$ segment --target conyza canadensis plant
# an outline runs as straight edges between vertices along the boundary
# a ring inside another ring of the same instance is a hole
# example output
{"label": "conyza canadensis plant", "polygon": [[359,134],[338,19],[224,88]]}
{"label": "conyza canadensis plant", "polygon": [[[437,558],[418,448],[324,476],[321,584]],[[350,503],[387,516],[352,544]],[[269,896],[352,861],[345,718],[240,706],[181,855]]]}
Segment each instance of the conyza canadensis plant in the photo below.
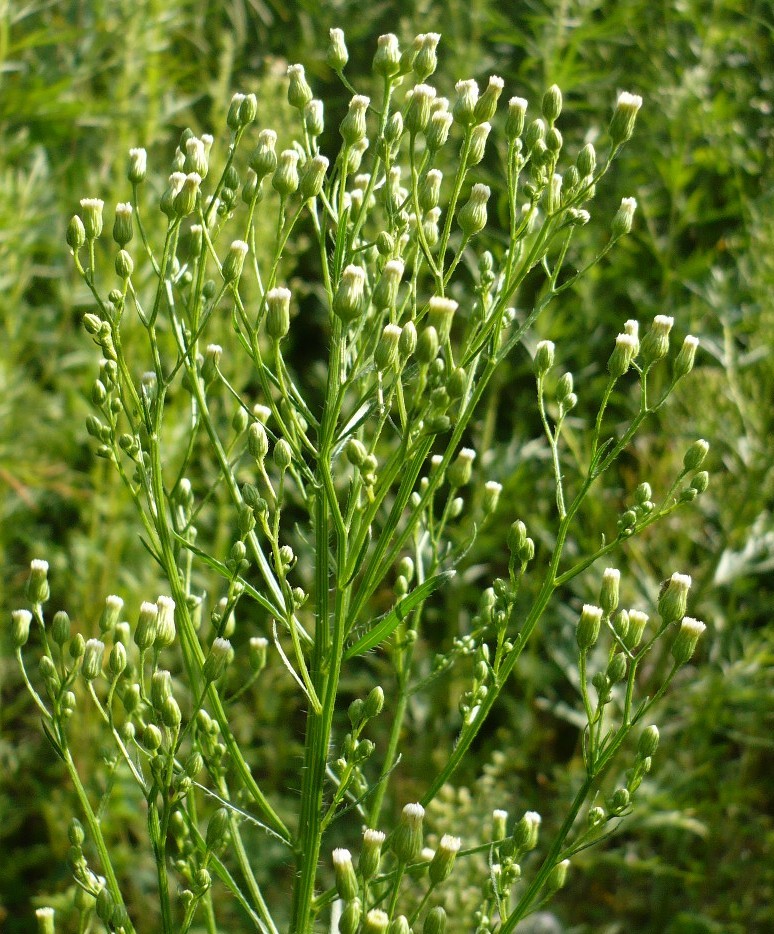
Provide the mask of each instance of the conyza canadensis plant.
{"label": "conyza canadensis plant", "polygon": [[[235,93],[228,110],[224,148],[185,129],[170,165],[152,166],[143,148],[130,151],[126,200],[106,212],[102,199],[85,197],[67,229],[67,242],[92,306],[82,323],[101,354],[87,431],[130,495],[163,593],[106,597],[99,621],[74,628],[65,612],[48,613],[48,564],[33,560],[25,607],[12,613],[16,656],[46,732],[74,787],[78,808],[69,830],[69,860],[82,927],[134,934],[149,916],[164,934],[238,929],[279,934],[475,931],[507,934],[570,880],[573,855],[606,836],[630,813],[660,744],[650,712],[694,651],[705,625],[687,616],[690,576],[673,572],[652,606],[620,606],[621,574],[599,560],[706,489],[705,441],[692,443],[672,486],[659,492],[643,480],[595,551],[579,555],[565,548],[582,506],[646,421],[692,369],[698,341],[689,335],[673,350],[671,317],[624,321],[601,365],[598,396],[580,400],[560,344],[533,337],[540,313],[606,255],[632,228],[636,200],[624,198],[599,255],[566,261],[610,164],[632,135],[641,99],[623,92],[615,103],[604,146],[567,153],[560,130],[563,94],[554,85],[536,105],[514,95],[502,106],[503,80],[460,80],[448,99],[432,84],[439,35],[423,34],[402,51],[394,35],[380,36],[368,87],[356,91],[344,75],[348,52],[342,30],[332,30],[328,61],[353,96],[332,127],[300,64],[288,68],[288,101],[296,122],[292,139],[260,125],[260,100]],[[449,825],[428,852],[425,809],[458,772],[557,593],[584,573],[599,599],[578,608],[575,643],[583,773],[572,799],[549,820],[492,802],[493,816],[476,839],[460,839]],[[500,367],[528,352],[532,355],[535,424],[542,430],[555,499],[551,540],[532,541],[529,503],[507,501],[476,445],[483,406]],[[84,717],[114,747],[113,767],[142,803],[156,883],[143,887],[115,865],[109,797],[99,803],[92,775],[81,773],[72,745]],[[411,697],[455,669],[470,672],[456,727],[435,773],[414,774],[400,753]],[[458,570],[482,529],[499,523],[507,533],[487,586],[456,639],[434,645],[423,616],[462,584]],[[248,740],[243,709],[270,674],[292,707],[282,722],[304,749],[284,780],[297,797],[262,779],[271,750]],[[447,913],[438,898],[454,881],[456,863],[484,852],[489,866],[475,912]],[[638,672],[659,657],[658,687],[644,696]],[[624,776],[611,795],[598,791],[613,762]],[[259,856],[268,847],[277,884],[267,885]],[[40,930],[54,931],[53,911],[39,910]],[[419,800],[400,800],[407,774]],[[365,690],[354,700],[348,687],[355,673]],[[568,423],[575,437],[572,458],[566,446]]]}

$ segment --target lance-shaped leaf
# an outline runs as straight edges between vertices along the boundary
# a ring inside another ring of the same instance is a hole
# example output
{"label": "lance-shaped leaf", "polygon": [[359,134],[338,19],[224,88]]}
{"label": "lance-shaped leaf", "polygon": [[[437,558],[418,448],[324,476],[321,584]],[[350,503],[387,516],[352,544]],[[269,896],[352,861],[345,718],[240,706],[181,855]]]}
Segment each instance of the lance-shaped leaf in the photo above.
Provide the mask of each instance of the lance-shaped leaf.
{"label": "lance-shaped leaf", "polygon": [[448,570],[431,577],[401,600],[368,631],[345,651],[343,660],[348,660],[375,648],[387,639],[401,622],[434,591],[440,586],[451,579],[455,574],[455,570]]}

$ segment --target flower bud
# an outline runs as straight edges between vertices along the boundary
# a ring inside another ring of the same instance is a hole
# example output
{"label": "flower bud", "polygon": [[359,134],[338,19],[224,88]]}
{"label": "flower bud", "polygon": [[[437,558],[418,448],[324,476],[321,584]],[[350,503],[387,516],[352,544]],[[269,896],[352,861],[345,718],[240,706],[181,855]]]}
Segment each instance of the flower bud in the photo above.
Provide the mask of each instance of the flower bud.
{"label": "flower bud", "polygon": [[626,655],[622,652],[618,652],[613,657],[609,663],[606,670],[606,675],[610,684],[614,684],[623,680],[626,675],[627,666]]}
{"label": "flower bud", "polygon": [[544,143],[546,135],[546,126],[543,120],[539,118],[532,121],[527,128],[525,138],[525,146],[529,152],[535,150],[539,143]]}
{"label": "flower bud", "polygon": [[551,893],[555,892],[564,887],[570,863],[570,859],[565,859],[554,866],[546,881],[546,890]]}
{"label": "flower bud", "polygon": [[640,643],[648,620],[647,614],[636,610],[629,610],[628,613],[629,626],[626,635],[622,638],[627,649],[632,650]]}
{"label": "flower bud", "polygon": [[434,296],[429,300],[428,315],[428,322],[430,326],[434,328],[437,333],[439,341],[443,343],[449,340],[453,318],[458,308],[458,303],[452,299],[439,296]]}
{"label": "flower bud", "polygon": [[699,471],[693,478],[691,482],[691,489],[695,490],[697,494],[701,494],[706,491],[709,483],[709,475],[707,471]]}
{"label": "flower bud", "polygon": [[429,121],[431,110],[431,104],[437,93],[434,87],[424,84],[419,84],[414,87],[409,100],[405,115],[405,125],[410,134],[414,135],[425,130]]}
{"label": "flower bud", "polygon": [[664,315],[657,315],[654,319],[651,327],[642,339],[641,351],[644,367],[648,368],[667,354],[669,347],[669,335],[674,322],[674,318]]}
{"label": "flower bud", "polygon": [[491,121],[496,112],[498,101],[504,86],[504,82],[502,78],[498,76],[490,76],[487,87],[483,93],[478,99],[474,108],[474,118],[479,124]]}
{"label": "flower bud", "polygon": [[208,344],[205,350],[203,362],[201,368],[201,376],[207,386],[217,377],[220,360],[222,356],[222,347],[217,344]]}
{"label": "flower bud", "polygon": [[427,148],[430,153],[434,153],[441,149],[447,141],[453,120],[452,114],[447,110],[437,110],[431,113],[425,132],[425,136]]}
{"label": "flower bud", "polygon": [[116,205],[113,229],[113,240],[122,248],[131,241],[133,234],[133,226],[132,221],[133,211],[131,203],[120,203]]}
{"label": "flower bud", "polygon": [[451,487],[458,488],[463,486],[470,482],[472,474],[472,466],[476,456],[475,451],[469,448],[462,448],[455,459],[450,465],[447,472],[447,478]]}
{"label": "flower bud", "polygon": [[381,713],[384,703],[384,692],[381,686],[376,685],[369,693],[364,703],[363,712],[364,718],[368,720],[372,719]]}
{"label": "flower bud", "polygon": [[523,131],[525,122],[525,117],[528,106],[528,102],[521,97],[515,96],[509,100],[505,131],[506,138],[511,142],[517,139]]}
{"label": "flower bud", "polygon": [[316,198],[320,193],[325,180],[325,174],[328,170],[329,163],[325,156],[318,155],[308,161],[304,167],[298,187],[298,191],[302,201],[309,201],[310,198]]}
{"label": "flower bud", "polygon": [[386,934],[389,923],[389,915],[380,909],[370,909],[365,918],[362,929],[362,934]]}
{"label": "flower bud", "polygon": [[272,176],[272,187],[279,193],[282,198],[286,198],[295,193],[299,186],[299,175],[298,170],[299,152],[294,149],[286,149],[280,153],[277,166]]}
{"label": "flower bud", "polygon": [[432,169],[425,173],[420,181],[419,187],[418,198],[420,206],[424,211],[428,211],[437,206],[440,198],[440,189],[443,176],[441,171],[437,169]]}
{"label": "flower bud", "polygon": [[91,681],[97,678],[101,672],[105,646],[103,642],[97,639],[90,639],[86,641],[81,670],[84,677],[87,681]]}
{"label": "flower bud", "polygon": [[437,60],[436,49],[441,37],[439,33],[427,33],[416,37],[419,43],[419,47],[412,63],[412,67],[414,74],[418,77],[420,81],[425,81],[429,76],[435,72],[437,65]]}
{"label": "flower bud", "polygon": [[478,164],[482,161],[485,151],[486,144],[491,128],[491,123],[485,122],[474,127],[471,133],[470,145],[468,152],[468,166],[473,166]]}
{"label": "flower bud", "polygon": [[626,92],[621,92],[617,99],[613,115],[609,127],[609,134],[613,145],[617,146],[631,138],[638,112],[642,104],[642,97]]}
{"label": "flower bud", "polygon": [[558,86],[554,84],[545,92],[542,102],[542,115],[549,124],[553,124],[560,114],[562,109],[562,92]]}
{"label": "flower bud", "polygon": [[412,934],[409,922],[405,915],[399,915],[393,919],[388,928],[388,934]]}
{"label": "flower bud", "polygon": [[679,380],[689,374],[693,368],[699,341],[694,335],[687,335],[679,352],[674,361],[673,368],[673,377],[675,381]]}
{"label": "flower bud", "polygon": [[104,203],[102,200],[94,198],[87,198],[80,201],[83,224],[87,240],[93,240],[99,237],[102,231],[103,225],[103,211]]}
{"label": "flower bud", "polygon": [[495,481],[486,481],[482,501],[484,513],[488,515],[496,511],[502,490],[502,485]]}
{"label": "flower bud", "polygon": [[388,324],[384,328],[374,354],[374,360],[379,371],[384,371],[389,369],[396,361],[398,354],[398,346],[401,334],[401,329],[398,325],[392,324]]}
{"label": "flower bud", "polygon": [[83,222],[78,215],[74,215],[71,219],[68,225],[66,235],[66,242],[75,255],[82,249],[86,242],[86,233]]}
{"label": "flower bud", "polygon": [[147,602],[143,602],[140,608],[138,622],[135,629],[134,639],[136,644],[141,651],[148,649],[153,645],[156,637],[158,622],[158,608],[157,604]]}
{"label": "flower bud", "polygon": [[514,829],[513,838],[515,848],[520,853],[527,852],[535,849],[538,841],[539,828],[541,823],[541,817],[537,812],[531,811],[527,811]]}
{"label": "flower bud", "polygon": [[50,590],[47,576],[49,567],[48,562],[41,559],[33,559],[30,564],[30,575],[27,582],[26,591],[27,597],[32,604],[41,604],[47,601],[50,595]]}
{"label": "flower bud", "polygon": [[246,256],[249,248],[246,242],[239,240],[235,240],[231,244],[222,265],[221,273],[225,282],[230,283],[236,283],[241,276]]}
{"label": "flower bud", "polygon": [[640,736],[638,744],[638,755],[642,758],[652,757],[655,753],[658,747],[659,741],[659,731],[657,725],[651,725],[644,730]]}
{"label": "flower bud", "polygon": [[533,368],[535,375],[539,378],[544,377],[554,365],[554,360],[555,346],[553,342],[545,340],[539,342],[536,348],[533,364]]}
{"label": "flower bud", "polygon": [[394,77],[400,69],[400,51],[398,38],[393,34],[389,33],[378,37],[377,42],[377,48],[372,64],[373,72],[386,78]]}
{"label": "flower bud", "polygon": [[302,111],[305,106],[313,97],[313,93],[306,79],[303,65],[299,64],[288,65],[287,74],[289,79],[288,94],[288,101],[291,106]]}
{"label": "flower bud", "polygon": [[128,660],[125,646],[120,642],[116,642],[113,646],[110,653],[108,661],[108,669],[112,678],[117,679],[123,672],[126,668]]}
{"label": "flower bud", "polygon": [[267,332],[273,341],[280,341],[287,335],[290,325],[290,313],[289,309],[291,293],[287,288],[279,287],[270,290],[266,295],[267,312],[266,323]]}
{"label": "flower bud", "polygon": [[[309,136],[313,139],[321,135],[324,129],[324,105],[322,101],[318,99],[312,99],[305,105],[303,114],[304,120],[304,125]],[[328,164],[326,159],[326,170]]]}
{"label": "flower bud", "polygon": [[129,151],[129,160],[127,174],[128,180],[134,185],[139,184],[145,180],[147,169],[147,154],[145,148],[131,148]]}
{"label": "flower bud", "polygon": [[203,675],[206,683],[210,683],[217,680],[225,673],[226,669],[232,658],[233,652],[230,641],[222,637],[218,637],[213,640],[209,653],[204,661],[203,668]]}
{"label": "flower bud", "polygon": [[278,161],[275,148],[277,139],[277,133],[270,129],[264,129],[259,134],[256,147],[250,157],[249,164],[255,173],[259,181],[275,171]]}
{"label": "flower bud", "polygon": [[490,187],[479,183],[474,185],[468,201],[458,212],[457,221],[465,236],[470,237],[479,232],[487,225],[487,202],[490,196]]}
{"label": "flower bud", "polygon": [[27,609],[19,609],[11,612],[12,628],[12,641],[14,649],[20,649],[28,642],[30,625],[32,620],[32,615]]}
{"label": "flower bud", "polygon": [[349,849],[338,848],[333,851],[332,857],[338,894],[345,901],[349,901],[357,897],[359,889],[357,878]]}
{"label": "flower bud", "polygon": [[681,666],[688,662],[693,655],[699,639],[706,629],[706,624],[690,617],[683,617],[681,626],[671,648],[671,653],[676,665]]}
{"label": "flower bud", "polygon": [[583,179],[593,175],[596,167],[596,152],[592,143],[587,143],[581,150],[577,158],[576,163],[579,174]]}
{"label": "flower bud", "polygon": [[381,855],[381,848],[385,839],[385,834],[380,831],[372,829],[368,829],[364,831],[362,847],[358,865],[358,869],[363,879],[368,881],[376,876],[379,870]]}
{"label": "flower bud", "polygon": [[583,606],[576,632],[576,641],[581,652],[585,652],[593,646],[598,639],[603,612],[602,608],[587,604]]}
{"label": "flower bud", "polygon": [[633,219],[637,204],[636,199],[631,197],[622,199],[619,209],[613,219],[611,226],[611,235],[613,239],[617,239],[629,233],[632,228]]}
{"label": "flower bud", "polygon": [[176,634],[174,615],[175,611],[175,602],[171,597],[162,595],[158,597],[156,605],[158,609],[156,628],[156,635],[154,641],[155,648],[161,649],[171,646],[174,642]]}
{"label": "flower bud", "polygon": [[355,95],[350,101],[347,114],[340,125],[340,133],[346,146],[351,147],[358,143],[366,137],[366,115],[370,102],[370,98],[363,95]]}
{"label": "flower bud", "polygon": [[374,307],[380,310],[395,307],[400,284],[404,270],[404,264],[399,258],[385,263],[379,280],[373,292],[372,301]]}
{"label": "flower bud", "polygon": [[615,347],[608,361],[607,369],[612,379],[618,379],[627,373],[633,361],[638,345],[637,339],[626,333],[617,335]]}
{"label": "flower bud", "polygon": [[361,316],[365,309],[365,271],[360,267],[350,264],[344,269],[337,289],[333,299],[333,312],[346,324],[351,323]]}
{"label": "flower bud", "polygon": [[401,817],[401,821],[392,838],[391,847],[400,863],[408,863],[416,859],[422,849],[423,835],[422,825],[424,814],[424,809],[420,803],[412,803],[404,806]]}
{"label": "flower bud", "polygon": [[447,834],[443,835],[431,861],[428,872],[432,884],[437,885],[446,880],[452,872],[455,860],[461,844],[461,838]]}
{"label": "flower bud", "polygon": [[229,816],[228,811],[224,806],[215,811],[208,823],[205,839],[207,850],[217,852],[225,845],[229,830]]}
{"label": "flower bud", "polygon": [[100,633],[111,632],[118,622],[124,603],[121,597],[115,595],[111,595],[106,598],[104,607],[101,614],[99,623]]}
{"label": "flower bud", "polygon": [[695,470],[701,467],[705,460],[709,449],[709,445],[707,441],[703,439],[699,439],[690,446],[686,452],[683,459],[683,472],[689,472]]}
{"label": "flower bud", "polygon": [[54,616],[51,628],[51,635],[54,642],[61,647],[69,641],[70,637],[70,620],[68,614],[64,611],[58,611]]}
{"label": "flower bud", "polygon": [[183,168],[186,173],[194,173],[199,176],[200,180],[206,177],[208,170],[208,158],[204,142],[199,138],[192,136],[185,141],[185,160]]}
{"label": "flower bud", "polygon": [[289,444],[284,438],[280,438],[275,445],[273,453],[273,459],[275,464],[280,471],[285,471],[289,469],[293,461],[293,455],[292,450]]}
{"label": "flower bud", "polygon": [[475,111],[479,96],[479,89],[475,79],[459,80],[455,86],[458,95],[453,108],[453,119],[464,127],[475,125],[476,120]]}
{"label": "flower bud", "polygon": [[686,611],[688,594],[692,581],[689,575],[675,572],[669,580],[662,585],[657,605],[659,614],[665,625],[681,620],[684,616]]}
{"label": "flower bud", "polygon": [[250,424],[248,431],[248,451],[253,458],[260,463],[263,462],[269,450],[269,443],[267,434],[263,425],[260,421],[256,421]]}
{"label": "flower bud", "polygon": [[360,926],[360,922],[362,915],[362,906],[359,899],[353,899],[345,905],[339,921],[339,934],[357,934]]}
{"label": "flower bud", "polygon": [[423,934],[445,934],[447,916],[444,908],[439,905],[431,909],[427,914],[423,926]]}
{"label": "flower bud", "polygon": [[607,568],[603,574],[600,595],[600,605],[605,616],[609,616],[614,612],[618,605],[619,599],[620,571],[613,568]]}
{"label": "flower bud", "polygon": [[191,172],[185,176],[182,186],[175,196],[173,202],[173,206],[176,216],[180,218],[187,216],[193,212],[195,208],[201,182],[201,178],[196,172]]}
{"label": "flower bud", "polygon": [[329,66],[336,72],[341,72],[347,64],[349,56],[345,40],[345,35],[343,30],[339,28],[332,28],[329,32],[330,39],[326,59]]}

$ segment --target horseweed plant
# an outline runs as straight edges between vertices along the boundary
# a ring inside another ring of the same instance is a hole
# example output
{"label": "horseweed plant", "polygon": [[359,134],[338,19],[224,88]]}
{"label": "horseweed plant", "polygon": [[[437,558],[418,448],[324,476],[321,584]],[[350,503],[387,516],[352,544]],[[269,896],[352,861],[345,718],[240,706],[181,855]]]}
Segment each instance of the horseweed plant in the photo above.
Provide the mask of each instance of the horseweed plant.
{"label": "horseweed plant", "polygon": [[[94,914],[109,931],[134,932],[141,895],[127,896],[103,831],[110,810],[92,804],[72,754],[71,726],[90,703],[115,749],[114,763],[145,801],[161,931],[215,930],[226,901],[238,902],[246,926],[265,932],[440,932],[446,929],[506,934],[564,885],[572,855],[608,834],[629,811],[660,740],[647,715],[694,650],[704,624],[685,616],[691,578],[676,572],[662,588],[653,624],[642,610],[619,608],[620,571],[604,570],[597,603],[580,609],[576,632],[585,776],[551,840],[540,844],[541,815],[530,810],[513,821],[499,806],[477,840],[460,840],[451,825],[429,852],[425,847],[424,810],[452,778],[492,710],[555,592],[607,554],[706,489],[705,441],[691,445],[675,483],[658,500],[644,481],[596,552],[567,560],[564,546],[580,508],[600,478],[693,365],[698,341],[689,335],[669,366],[671,318],[658,315],[640,340],[637,321],[626,321],[611,350],[596,415],[588,425],[586,464],[570,477],[562,450],[568,418],[578,401],[571,373],[555,374],[559,347],[528,339],[539,313],[631,230],[636,201],[624,198],[600,255],[569,268],[567,252],[609,164],[632,134],[641,99],[623,92],[615,104],[603,158],[587,143],[572,161],[556,125],[562,110],[562,92],[551,86],[532,119],[525,100],[513,96],[498,118],[502,79],[458,81],[453,104],[427,83],[436,66],[437,34],[421,35],[402,53],[395,35],[381,36],[373,63],[375,100],[355,92],[344,75],[347,55],[343,32],[333,29],[328,61],[353,95],[338,129],[342,145],[331,160],[320,151],[325,115],[299,64],[288,68],[288,102],[297,113],[297,137],[278,151],[277,132],[253,129],[259,107],[254,95],[235,94],[227,114],[228,144],[219,171],[212,137],[183,132],[166,187],[151,195],[144,149],[130,151],[129,200],[116,206],[112,230],[117,284],[102,284],[103,201],[85,198],[66,232],[76,267],[94,302],[83,323],[102,353],[87,430],[128,489],[168,594],[141,603],[132,625],[120,596],[108,595],[94,638],[74,632],[65,611],[46,619],[48,565],[34,560],[27,593],[30,607],[12,614],[15,651],[46,732],[75,786],[81,817],[71,822],[69,859],[83,931]],[[494,373],[526,340],[532,349],[537,406],[553,470],[558,525],[541,558],[523,520],[512,521],[507,538],[507,573],[485,589],[471,623],[429,663],[422,613],[435,592],[448,589],[481,528],[501,510],[499,483],[483,478],[476,420]],[[382,809],[396,767],[410,699],[466,657],[472,662],[470,686],[461,699],[458,735],[418,801],[407,803],[390,830]],[[260,787],[261,756],[234,732],[234,710],[275,665],[296,687],[305,736],[297,815]],[[478,852],[489,856],[477,906],[449,919],[438,900],[458,861]],[[243,839],[249,828],[286,853],[289,900],[263,892]],[[283,276],[295,240],[313,238],[318,272],[291,290]],[[655,694],[637,699],[638,670],[662,636],[673,641]],[[495,199],[475,173],[497,136],[504,184]],[[300,374],[287,360],[291,343],[327,350],[327,367]],[[633,750],[625,781],[602,803],[600,777],[622,750]],[[615,395],[638,400],[626,425],[606,429],[608,404]],[[347,705],[342,675],[356,665],[373,686]],[[34,620],[42,651],[37,679],[27,674],[23,652]],[[365,654],[391,663],[395,687],[377,685]],[[385,707],[391,722],[383,749],[367,736]],[[496,201],[501,233],[484,251],[486,223]],[[535,581],[527,607],[516,599],[527,574]],[[53,931],[53,912],[39,910],[40,930]],[[535,296],[525,311],[511,304],[523,293]]]}

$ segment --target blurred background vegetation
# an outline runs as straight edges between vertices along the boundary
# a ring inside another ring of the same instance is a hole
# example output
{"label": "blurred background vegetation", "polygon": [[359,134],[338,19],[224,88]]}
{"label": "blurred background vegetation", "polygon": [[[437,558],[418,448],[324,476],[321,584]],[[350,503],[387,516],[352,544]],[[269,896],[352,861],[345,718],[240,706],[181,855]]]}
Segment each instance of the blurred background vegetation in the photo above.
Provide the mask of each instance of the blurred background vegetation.
{"label": "blurred background vegetation", "polygon": [[[588,510],[588,529],[612,528],[624,496],[642,479],[663,490],[678,469],[685,446],[699,436],[711,441],[712,486],[692,509],[614,556],[625,577],[623,603],[646,605],[673,569],[695,576],[691,612],[711,627],[700,659],[687,668],[661,713],[662,749],[633,816],[612,842],[577,857],[570,882],[543,921],[548,931],[740,934],[774,929],[774,787],[771,782],[774,535],[774,405],[774,121],[774,17],[770,0],[526,0],[517,4],[483,0],[335,0],[326,4],[265,0],[69,0],[0,3],[0,548],[2,619],[20,602],[31,557],[51,562],[52,608],[64,607],[89,630],[107,593],[120,592],[133,605],[157,592],[130,507],[106,464],[94,458],[84,425],[97,360],[79,322],[89,300],[75,278],[64,242],[65,224],[83,196],[126,201],[125,156],[130,146],[145,145],[152,165],[167,165],[182,128],[219,132],[232,90],[257,92],[260,124],[282,130],[288,119],[281,82],[288,62],[302,61],[334,128],[348,96],[324,62],[329,27],[344,26],[351,55],[347,75],[356,88],[367,87],[377,35],[392,30],[406,43],[418,32],[442,32],[436,85],[449,96],[458,78],[502,75],[507,91],[538,103],[545,87],[556,81],[566,96],[560,127],[572,151],[604,130],[616,92],[629,89],[645,98],[636,133],[591,208],[605,222],[585,228],[582,249],[591,253],[622,195],[638,198],[635,232],[539,322],[534,339],[550,338],[581,389],[593,387],[624,320],[672,314],[677,336],[695,332],[703,342],[697,369]],[[564,798],[577,768],[576,698],[570,677],[573,616],[580,600],[592,598],[599,574],[585,575],[548,620],[551,638],[537,639],[466,773],[430,814],[440,829],[481,826],[492,805],[550,815],[551,801]],[[9,932],[31,931],[32,910],[69,886],[64,860],[71,792],[37,726],[2,632],[0,669],[0,927]],[[516,354],[501,379],[524,406],[490,404],[481,434],[490,440],[482,462],[487,477],[504,483],[501,518],[479,542],[452,603],[474,607],[476,592],[497,568],[508,523],[523,516],[538,542],[552,535],[552,502],[533,408],[528,355]],[[407,788],[433,769],[433,746],[449,746],[459,692],[452,678],[428,709],[411,711],[427,743],[403,752],[414,764]],[[283,738],[282,689],[260,700],[263,742],[289,744],[276,752],[278,763],[298,754],[301,735]],[[502,187],[493,162],[481,167],[482,181]],[[294,256],[299,277],[307,265],[302,241]],[[308,354],[302,335],[296,339],[297,364]],[[83,736],[83,757],[100,756]]]}

